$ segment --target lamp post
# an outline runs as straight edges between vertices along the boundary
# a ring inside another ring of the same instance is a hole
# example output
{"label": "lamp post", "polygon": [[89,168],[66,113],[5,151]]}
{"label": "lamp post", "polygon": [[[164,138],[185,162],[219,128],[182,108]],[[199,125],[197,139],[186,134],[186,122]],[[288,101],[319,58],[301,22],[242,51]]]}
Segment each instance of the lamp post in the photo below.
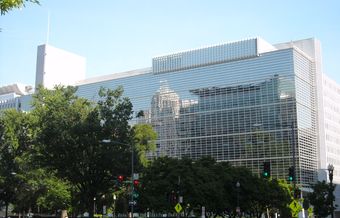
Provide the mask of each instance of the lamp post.
{"label": "lamp post", "polygon": [[97,214],[96,213],[96,197],[94,197],[93,200],[93,215]]}
{"label": "lamp post", "polygon": [[[5,195],[5,200],[6,198],[5,203],[5,218],[8,218],[8,209],[9,203],[8,196],[11,194],[7,192],[6,193],[6,189],[0,191]],[[16,176],[16,172],[11,172],[10,175],[11,180],[12,178],[12,177]]]}
{"label": "lamp post", "polygon": [[116,198],[117,198],[115,194],[113,196],[114,204],[113,217],[114,218],[116,218]]}
{"label": "lamp post", "polygon": [[334,218],[334,205],[333,192],[332,188],[333,190],[333,185],[332,180],[333,182],[333,176],[334,166],[331,164],[329,164],[327,168],[329,173],[330,186],[329,190],[329,194],[331,197],[331,218]]}
{"label": "lamp post", "polygon": [[237,202],[236,213],[239,214],[240,213],[239,200],[239,195],[240,183],[238,180],[236,184],[237,194]]}

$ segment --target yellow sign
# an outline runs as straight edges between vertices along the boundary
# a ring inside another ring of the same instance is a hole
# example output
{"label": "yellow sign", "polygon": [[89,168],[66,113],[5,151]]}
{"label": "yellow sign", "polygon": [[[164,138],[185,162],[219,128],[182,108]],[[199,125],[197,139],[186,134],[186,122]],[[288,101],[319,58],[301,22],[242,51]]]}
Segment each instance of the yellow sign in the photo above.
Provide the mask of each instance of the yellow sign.
{"label": "yellow sign", "polygon": [[180,203],[177,203],[175,207],[176,212],[179,213],[181,212],[183,208],[182,207]]}
{"label": "yellow sign", "polygon": [[289,206],[291,210],[292,215],[293,217],[297,217],[299,212],[302,210],[302,207],[299,202],[294,199]]}
{"label": "yellow sign", "polygon": [[308,208],[308,217],[312,217],[313,213],[313,208],[309,207],[311,208]]}

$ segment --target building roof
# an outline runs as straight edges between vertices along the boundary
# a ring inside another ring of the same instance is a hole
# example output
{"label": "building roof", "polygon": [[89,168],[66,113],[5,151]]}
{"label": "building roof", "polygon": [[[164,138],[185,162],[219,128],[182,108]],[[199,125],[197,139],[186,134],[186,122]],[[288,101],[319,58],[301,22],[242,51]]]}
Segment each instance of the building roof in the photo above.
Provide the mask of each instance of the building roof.
{"label": "building roof", "polygon": [[28,85],[20,84],[11,84],[13,85],[9,85],[0,87],[0,95],[6,95],[4,94],[14,93],[18,95],[26,95],[32,92],[33,89],[32,86]]}
{"label": "building roof", "polygon": [[101,76],[95,77],[90,78],[79,81],[74,84],[76,86],[88,84],[94,83],[111,80],[121,78],[127,77],[134,76],[142,74],[151,73],[151,68],[142,68],[144,69],[140,69],[123,72],[119,73],[115,73]]}

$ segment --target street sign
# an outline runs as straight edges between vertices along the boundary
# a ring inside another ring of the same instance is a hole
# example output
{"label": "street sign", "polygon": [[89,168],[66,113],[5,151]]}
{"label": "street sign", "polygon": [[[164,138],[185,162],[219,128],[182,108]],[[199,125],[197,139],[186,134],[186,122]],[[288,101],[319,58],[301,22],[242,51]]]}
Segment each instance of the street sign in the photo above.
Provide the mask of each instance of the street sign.
{"label": "street sign", "polygon": [[135,201],[129,201],[129,205],[134,205],[134,206],[138,203]]}
{"label": "street sign", "polygon": [[201,218],[205,218],[205,208],[206,207],[202,206],[201,211]]}
{"label": "street sign", "polygon": [[236,213],[240,213],[240,207],[236,207]]}
{"label": "street sign", "polygon": [[313,208],[309,207],[311,208],[308,208],[307,212],[308,210],[308,217],[312,217],[313,213]]}
{"label": "street sign", "polygon": [[296,200],[294,199],[289,205],[293,217],[297,217],[299,212],[302,211],[302,207],[300,203]]}
{"label": "street sign", "polygon": [[183,208],[182,207],[180,203],[177,203],[175,207],[176,212],[179,213],[181,212]]}
{"label": "street sign", "polygon": [[135,199],[139,197],[139,192],[138,194],[135,190],[133,193],[133,198],[135,198]]}

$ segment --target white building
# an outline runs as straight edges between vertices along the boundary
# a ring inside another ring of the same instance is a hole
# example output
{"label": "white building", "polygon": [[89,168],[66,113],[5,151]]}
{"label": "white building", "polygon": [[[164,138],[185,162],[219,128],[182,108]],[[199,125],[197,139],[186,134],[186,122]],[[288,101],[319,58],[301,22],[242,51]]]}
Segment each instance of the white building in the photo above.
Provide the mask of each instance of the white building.
{"label": "white building", "polygon": [[29,95],[33,93],[33,89],[32,86],[20,84],[11,84],[13,85],[9,85],[1,87],[0,88],[0,110],[10,109],[11,108],[15,108],[19,110],[29,110],[29,106],[28,102],[25,101]]}
{"label": "white building", "polygon": [[77,81],[85,79],[86,66],[86,62],[85,58],[67,51],[45,44],[38,46],[37,56],[36,77],[35,86],[42,85],[46,88],[53,89],[55,85],[74,85]]}
{"label": "white building", "polygon": [[[323,110],[324,124],[322,127],[324,130],[324,147],[320,147],[320,163],[321,161],[320,170],[324,172],[321,176],[320,180],[324,180],[329,181],[328,175],[326,179],[325,177],[327,174],[327,168],[328,164],[332,164],[334,167],[333,182],[340,185],[340,85],[330,78],[324,74],[323,77],[323,91],[322,89],[323,97]],[[336,200],[336,204],[340,205],[340,187],[337,187],[337,196],[339,196]]]}

